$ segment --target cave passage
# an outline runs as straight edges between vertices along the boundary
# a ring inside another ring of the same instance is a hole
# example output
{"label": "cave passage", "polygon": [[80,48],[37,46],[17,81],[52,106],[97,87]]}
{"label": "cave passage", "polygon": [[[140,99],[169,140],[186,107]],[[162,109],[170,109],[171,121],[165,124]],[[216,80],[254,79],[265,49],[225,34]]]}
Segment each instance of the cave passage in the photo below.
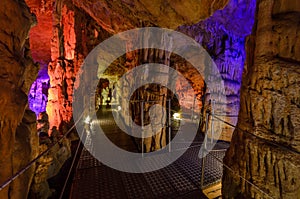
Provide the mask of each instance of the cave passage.
{"label": "cave passage", "polygon": [[[187,150],[186,149],[185,141],[173,142],[171,150],[186,150],[186,152],[177,160],[165,168],[156,171],[145,173],[139,173],[133,174],[116,170],[109,167],[97,160],[91,153],[92,146],[86,147],[88,150],[84,148],[80,156],[78,165],[74,175],[70,196],[72,198],[130,198],[158,198],[162,197],[167,198],[208,198],[202,191],[205,187],[210,187],[214,186],[216,194],[220,194],[220,182],[222,175],[222,164],[216,161],[215,157],[221,160],[224,156],[229,144],[225,142],[218,142],[214,147],[210,154],[203,159],[198,158],[198,153],[205,138],[199,133],[191,145]],[[106,136],[120,148],[132,152],[140,154],[141,158],[148,158],[142,156],[143,151],[139,147],[136,140],[123,132],[116,124],[111,112],[114,111],[109,107],[103,106],[97,113],[98,118],[90,123],[93,124],[99,124],[103,130]],[[174,135],[181,132],[176,127],[180,121],[184,121],[175,119],[172,119]],[[86,139],[86,145],[91,145],[96,144],[92,140]],[[193,125],[187,119],[185,125]],[[157,163],[153,162],[149,164],[153,166]]]}
{"label": "cave passage", "polygon": [[289,198],[299,198],[300,192],[300,88],[299,68],[300,56],[300,2],[292,0],[236,0],[202,1],[189,0],[179,1],[149,0],[119,1],[89,0],[1,0],[0,13],[1,22],[0,33],[0,199],[81,198]]}

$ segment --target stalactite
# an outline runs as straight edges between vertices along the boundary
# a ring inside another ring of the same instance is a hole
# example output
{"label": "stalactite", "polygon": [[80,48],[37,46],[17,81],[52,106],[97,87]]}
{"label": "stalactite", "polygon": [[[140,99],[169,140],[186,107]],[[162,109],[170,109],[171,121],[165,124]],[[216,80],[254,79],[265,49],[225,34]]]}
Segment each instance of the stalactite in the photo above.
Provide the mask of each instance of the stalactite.
{"label": "stalactite", "polygon": [[[226,96],[227,102],[225,103],[220,100],[220,104],[216,104],[216,108],[221,108],[227,115],[238,115],[240,104],[239,96],[241,84],[242,74],[244,66],[245,56],[244,44],[246,35],[251,33],[251,29],[253,22],[254,10],[253,1],[249,0],[243,0],[236,5],[234,1],[230,1],[228,5],[222,10],[218,11],[211,17],[192,26],[182,26],[178,28],[178,31],[185,33],[192,37],[205,48],[214,61],[219,71],[210,71],[212,75],[205,80],[211,85],[215,85],[210,90],[206,90],[204,104],[205,107],[209,99],[219,99],[219,96]],[[234,129],[232,128],[219,129],[221,134],[219,139],[227,141],[230,141]],[[222,93],[219,88],[218,84],[216,84],[214,74],[216,74],[220,73],[224,82],[225,89],[225,93]],[[245,5],[246,5],[250,8],[246,12],[242,14],[242,10],[236,9],[234,8]],[[239,17],[240,20],[236,28],[234,23],[227,23],[227,21],[235,21],[234,17]],[[237,121],[237,118],[234,119],[230,118],[223,118],[234,123],[231,124],[235,125]],[[211,66],[206,66],[206,70],[210,70]],[[249,25],[241,27],[241,24],[249,24]],[[216,121],[216,125],[218,125],[218,121]],[[235,26],[230,28],[230,25]]]}
{"label": "stalactite", "polygon": [[[294,5],[293,12],[286,12],[285,7],[276,7],[279,5],[288,5],[284,1],[257,1],[257,6],[256,23],[253,29],[252,34],[247,41],[247,60],[245,70],[243,76],[243,83],[241,93],[241,107],[238,124],[240,128],[235,130],[232,143],[225,156],[224,163],[234,170],[236,174],[232,174],[229,170],[224,170],[223,185],[222,193],[224,198],[231,198],[241,196],[247,198],[251,197],[264,198],[268,195],[273,198],[298,198],[300,188],[299,179],[299,144],[296,140],[299,135],[293,133],[288,124],[291,118],[295,118],[299,115],[299,107],[291,103],[292,93],[298,93],[300,91],[287,82],[294,82],[291,84],[299,84],[299,81],[285,81],[294,79],[296,70],[292,67],[299,63],[282,60],[280,56],[289,57],[289,60],[296,60],[300,57],[295,57],[289,50],[292,44],[288,42],[290,38],[294,39],[297,38],[297,33],[293,31],[299,28],[299,20],[295,20],[299,14],[299,6]],[[247,183],[241,183],[239,179],[232,175],[241,175],[245,173],[244,177],[255,184],[257,189]],[[291,119],[293,124],[293,128],[299,127],[299,121],[295,119]],[[281,14],[280,18],[275,17],[277,12]],[[275,31],[276,27],[280,27],[281,31]],[[247,154],[249,158],[244,158],[242,154]]]}

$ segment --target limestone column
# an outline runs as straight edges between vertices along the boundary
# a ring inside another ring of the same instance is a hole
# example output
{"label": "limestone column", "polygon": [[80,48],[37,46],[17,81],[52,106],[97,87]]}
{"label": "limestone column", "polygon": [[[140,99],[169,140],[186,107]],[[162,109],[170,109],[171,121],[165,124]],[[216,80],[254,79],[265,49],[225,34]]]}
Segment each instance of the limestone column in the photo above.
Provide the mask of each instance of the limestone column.
{"label": "limestone column", "polygon": [[300,17],[300,5],[298,1],[280,0],[257,0],[256,24],[252,34],[248,40],[247,53],[247,62],[243,77],[241,93],[241,107],[238,122],[238,127],[235,131],[231,145],[224,159],[224,163],[229,166],[231,170],[224,168],[223,184],[222,194],[224,198],[267,198],[268,195],[274,198],[299,198],[300,192],[300,123],[299,114],[300,116],[300,46]]}

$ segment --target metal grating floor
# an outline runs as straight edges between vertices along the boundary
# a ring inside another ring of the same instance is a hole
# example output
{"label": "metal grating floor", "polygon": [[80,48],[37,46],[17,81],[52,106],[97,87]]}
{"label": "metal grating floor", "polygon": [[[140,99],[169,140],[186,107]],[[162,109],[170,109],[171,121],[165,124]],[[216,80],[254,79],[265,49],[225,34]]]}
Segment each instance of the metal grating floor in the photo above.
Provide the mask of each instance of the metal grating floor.
{"label": "metal grating floor", "polygon": [[[165,198],[187,198],[191,199],[196,198],[201,199],[206,197],[201,190],[201,176],[202,160],[197,157],[201,146],[195,145],[187,150],[180,158],[170,165],[162,169],[152,172],[141,174],[134,174],[122,172],[112,169],[101,163],[93,157],[89,153],[86,149],[82,151],[73,182],[70,197],[72,199],[135,199],[144,198],[148,199]],[[208,154],[206,157],[205,166],[204,185],[209,185],[221,180],[222,175],[222,166],[213,156],[216,156],[222,160],[225,154],[225,150],[211,151],[212,155]],[[108,119],[102,120],[102,125],[105,125],[105,128],[111,132],[116,133],[119,131],[112,118],[106,117]],[[133,148],[133,142],[128,141],[128,145],[124,148]],[[113,141],[118,142],[118,138],[116,135]],[[122,139],[128,139],[123,137]]]}

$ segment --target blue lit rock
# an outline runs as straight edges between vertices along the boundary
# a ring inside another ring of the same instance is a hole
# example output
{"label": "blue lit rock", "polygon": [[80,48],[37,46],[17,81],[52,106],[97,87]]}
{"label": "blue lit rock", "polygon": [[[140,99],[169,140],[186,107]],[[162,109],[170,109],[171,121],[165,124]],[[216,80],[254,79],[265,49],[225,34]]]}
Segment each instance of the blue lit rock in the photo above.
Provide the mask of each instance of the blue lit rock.
{"label": "blue lit rock", "polygon": [[[238,116],[240,105],[240,91],[245,60],[246,60],[245,45],[246,36],[250,34],[254,22],[255,6],[255,1],[251,0],[243,0],[238,2],[231,0],[223,10],[216,11],[211,17],[192,26],[180,26],[177,30],[190,36],[205,48],[216,64],[219,71],[214,71],[220,73],[224,82],[225,89],[225,93],[220,93],[218,87],[214,88],[211,88],[211,91],[207,90],[204,91],[206,98],[204,106],[207,104],[209,99],[216,99],[219,94],[226,96],[226,102],[222,105],[215,104],[217,109],[221,106],[227,115]],[[223,128],[218,128],[221,135],[218,139],[223,140],[230,141],[234,128],[227,126],[223,126]],[[223,119],[231,124],[236,125],[237,121],[237,117],[224,117]],[[193,82],[197,82],[201,81],[195,77]],[[221,124],[217,121],[215,123],[216,127]],[[186,73],[190,73],[190,71],[186,71]]]}
{"label": "blue lit rock", "polygon": [[[232,171],[225,168],[223,178],[223,187],[222,192],[224,198],[267,198],[268,195],[273,198],[299,198],[300,192],[300,163],[299,159],[300,145],[300,122],[299,118],[300,112],[300,83],[299,78],[300,70],[300,53],[296,53],[298,48],[299,36],[299,5],[297,1],[274,0],[270,1],[257,1],[258,10],[256,20],[257,24],[247,42],[247,62],[243,76],[243,82],[241,92],[241,108],[238,123],[239,129],[235,130],[231,145],[224,159],[224,163],[230,167]],[[236,175],[238,175],[256,185],[256,187],[246,182]],[[291,5],[284,4],[291,1]]]}

